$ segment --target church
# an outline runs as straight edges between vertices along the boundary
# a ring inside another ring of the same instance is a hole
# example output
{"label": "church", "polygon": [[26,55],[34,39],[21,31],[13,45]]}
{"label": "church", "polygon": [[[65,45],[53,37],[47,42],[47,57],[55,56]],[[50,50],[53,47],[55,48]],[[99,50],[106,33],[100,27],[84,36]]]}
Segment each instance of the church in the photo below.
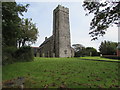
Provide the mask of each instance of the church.
{"label": "church", "polygon": [[72,47],[71,46],[70,30],[69,17],[69,9],[63,6],[59,5],[58,5],[56,9],[54,9],[53,14],[53,35],[49,37],[50,38],[45,37],[45,41],[39,46],[39,51],[40,57],[74,57],[74,51]]}

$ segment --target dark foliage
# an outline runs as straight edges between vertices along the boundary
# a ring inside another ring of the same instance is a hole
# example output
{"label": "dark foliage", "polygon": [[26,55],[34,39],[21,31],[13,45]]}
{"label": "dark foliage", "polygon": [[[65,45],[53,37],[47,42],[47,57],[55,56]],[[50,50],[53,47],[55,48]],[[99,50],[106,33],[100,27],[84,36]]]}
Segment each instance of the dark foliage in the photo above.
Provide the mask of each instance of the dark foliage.
{"label": "dark foliage", "polygon": [[15,59],[16,57],[17,61],[32,61],[33,59],[33,51],[31,47],[29,46],[25,46],[20,48],[16,51]]}
{"label": "dark foliage", "polygon": [[120,11],[120,1],[114,0],[114,2],[112,1],[108,2],[110,1],[107,2],[107,1],[102,2],[98,1],[99,2],[89,1],[88,3],[88,0],[84,0],[83,6],[85,10],[88,10],[88,13],[86,15],[93,13],[94,14],[94,18],[92,20],[90,24],[90,30],[89,34],[91,35],[92,39],[93,40],[98,39],[98,36],[103,36],[108,28],[113,25],[115,25],[113,24],[119,25]]}
{"label": "dark foliage", "polygon": [[[25,25],[21,23],[22,19],[20,17],[21,14],[23,17],[23,12],[27,12],[27,6],[28,8],[29,4],[24,5],[20,4],[18,4],[15,2],[3,2],[2,5],[2,63],[3,65],[10,64],[17,61],[31,61],[33,60],[33,56],[32,51],[30,47],[22,47],[18,49],[17,50],[17,46],[18,40],[22,37],[23,37],[23,33],[21,33],[22,27]],[[35,30],[37,33],[37,30],[34,24],[33,23],[32,28],[33,26],[32,31],[28,32],[30,33],[27,32],[27,35],[24,36],[25,37],[27,38],[34,37],[34,32],[31,32]],[[36,42],[34,41],[37,39],[37,35],[35,35],[35,39],[33,39],[33,38],[28,41]],[[30,20],[29,23],[32,23]],[[31,27],[30,24],[29,27]],[[28,20],[27,18],[26,20]]]}
{"label": "dark foliage", "polygon": [[71,46],[73,46],[75,53],[75,57],[78,57],[86,55],[85,54],[85,47],[81,44],[74,44]]}
{"label": "dark foliage", "polygon": [[2,53],[2,63],[3,65],[10,64],[16,61],[15,57],[15,53],[17,50],[17,48],[16,48],[12,46],[10,47],[3,48]]}
{"label": "dark foliage", "polygon": [[89,56],[95,56],[99,55],[96,49],[92,47],[86,47],[86,49],[83,45],[79,44],[76,44],[72,45],[74,49],[75,53],[75,57]]}
{"label": "dark foliage", "polygon": [[4,43],[1,43],[5,46],[13,46],[17,47],[17,40],[19,33],[19,27],[21,19],[19,16],[20,15],[18,14],[23,15],[22,13],[27,11],[27,9],[28,5],[25,6],[21,5],[17,5],[17,3],[15,2],[3,2],[2,5],[2,40],[3,38],[2,42]]}
{"label": "dark foliage", "polygon": [[91,47],[87,47],[86,50],[86,55],[89,56],[97,56],[98,54],[97,50],[95,48]]}
{"label": "dark foliage", "polygon": [[120,60],[120,57],[119,57],[115,55],[104,55],[101,57],[112,59],[116,59]]}
{"label": "dark foliage", "polygon": [[115,55],[116,53],[117,48],[118,44],[119,43],[107,41],[103,41],[105,42],[101,42],[101,44],[99,48],[100,53],[104,55]]}
{"label": "dark foliage", "polygon": [[26,47],[22,47],[18,49],[14,47],[8,47],[4,48],[2,55],[3,53],[2,57],[3,55],[2,60],[2,64],[4,65],[11,64],[15,62],[28,61],[33,61],[33,57],[34,59],[33,55],[33,51],[31,47],[29,46],[24,46]]}

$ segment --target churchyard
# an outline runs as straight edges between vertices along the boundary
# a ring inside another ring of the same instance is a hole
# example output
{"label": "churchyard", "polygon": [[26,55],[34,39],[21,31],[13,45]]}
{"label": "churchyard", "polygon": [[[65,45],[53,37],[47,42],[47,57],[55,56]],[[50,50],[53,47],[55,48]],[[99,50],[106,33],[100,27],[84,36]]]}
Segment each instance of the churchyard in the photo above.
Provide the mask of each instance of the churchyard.
{"label": "churchyard", "polygon": [[[83,46],[81,40],[82,40],[81,36],[83,31],[89,29],[86,28],[88,20],[82,17],[85,23],[80,19],[80,24],[76,21],[79,17],[74,16],[75,20],[75,25],[78,24],[80,28],[75,26],[74,32],[80,32],[79,36],[76,38],[81,39],[79,43],[79,40],[77,45],[73,45],[77,47],[72,49],[71,45],[70,24],[69,19],[69,10],[73,10],[58,4],[59,5],[55,8],[52,7],[53,13],[51,13],[53,16],[53,32],[50,37],[46,37],[41,45],[37,45],[37,47],[31,47],[31,45],[37,41],[39,35],[39,31],[41,36],[43,32],[41,32],[47,30],[47,29],[37,28],[36,23],[45,23],[45,26],[48,27],[46,23],[49,21],[47,12],[48,10],[44,8],[45,15],[41,16],[40,11],[34,15],[40,15],[37,17],[39,21],[35,23],[33,23],[34,17],[28,18],[22,18],[23,14],[27,12],[29,4],[24,5],[17,3],[11,3],[13,2],[8,3],[4,2],[6,3],[2,3],[2,17],[2,48],[2,77],[2,83],[1,83],[3,88],[22,88],[20,89],[29,88],[120,88],[120,75],[119,71],[120,65],[120,60],[117,60],[120,55],[120,44],[116,43],[117,42],[105,41],[101,42],[101,44],[99,48],[99,52],[91,46],[87,40],[86,36],[84,36],[85,40],[90,47]],[[97,7],[97,12],[95,12],[95,16],[92,20],[90,26],[90,30],[89,34],[94,38],[90,39],[93,40],[99,38],[95,36],[104,36],[106,30],[111,24],[115,24],[119,15],[119,9],[120,1],[116,7],[111,8],[108,3],[108,7],[98,13],[100,7],[105,5],[93,3],[89,6],[89,3],[84,3],[82,6],[86,9],[90,10],[91,14]],[[107,55],[107,58],[96,57],[92,56],[104,56]],[[38,7],[34,3],[31,8]],[[41,5],[38,5],[39,9],[38,10],[42,9]],[[46,17],[47,21],[40,19],[40,17],[45,19]],[[82,14],[80,9],[78,9],[80,12],[80,18]],[[108,59],[112,57],[117,59]],[[30,15],[35,14],[30,11],[31,13]],[[79,31],[75,31],[77,27]],[[44,35],[48,35],[46,32],[46,31]],[[110,13],[107,13],[109,9]],[[103,11],[107,11],[104,14]],[[114,16],[112,20],[111,16]],[[84,26],[82,30],[81,26]],[[76,41],[78,39],[72,39]],[[90,55],[91,57],[85,57]],[[40,27],[44,25],[41,24]],[[50,27],[48,30],[52,29]],[[111,33],[114,35],[116,34]],[[43,39],[40,37],[41,40]],[[48,24],[49,25],[52,23]],[[110,39],[105,39],[108,40]]]}
{"label": "churchyard", "polygon": [[[116,88],[120,87],[119,83],[120,79],[118,76],[120,76],[120,72],[119,74],[118,69],[120,66],[118,60],[108,59],[97,57],[88,57],[70,58],[43,58],[37,57],[31,62],[18,62],[11,64],[3,66],[3,74],[2,72],[3,80],[3,87],[20,87],[21,83],[22,83],[24,88]],[[93,61],[95,60],[105,60],[103,61]],[[113,62],[104,62],[106,61],[115,61]]]}

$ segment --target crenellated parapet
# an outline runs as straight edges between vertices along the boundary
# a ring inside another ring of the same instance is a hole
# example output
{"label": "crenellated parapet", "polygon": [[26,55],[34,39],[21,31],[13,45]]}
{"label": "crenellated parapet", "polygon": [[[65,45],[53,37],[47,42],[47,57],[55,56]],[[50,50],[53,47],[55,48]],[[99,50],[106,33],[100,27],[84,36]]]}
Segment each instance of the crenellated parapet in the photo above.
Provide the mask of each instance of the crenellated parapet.
{"label": "crenellated parapet", "polygon": [[56,9],[54,11],[55,13],[59,11],[63,11],[64,12],[69,13],[69,9],[66,7],[59,5],[58,5]]}

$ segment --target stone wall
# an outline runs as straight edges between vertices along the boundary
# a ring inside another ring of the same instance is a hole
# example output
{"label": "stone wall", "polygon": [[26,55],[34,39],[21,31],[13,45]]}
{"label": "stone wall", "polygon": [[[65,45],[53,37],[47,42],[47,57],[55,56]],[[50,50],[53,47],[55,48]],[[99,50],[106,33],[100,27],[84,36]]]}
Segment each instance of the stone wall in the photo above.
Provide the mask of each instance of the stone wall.
{"label": "stone wall", "polygon": [[48,38],[40,45],[40,56],[43,57],[53,57],[53,36],[52,36]]}
{"label": "stone wall", "polygon": [[58,6],[53,12],[53,35],[50,37],[45,39],[45,40],[40,46],[40,56],[43,57],[73,57],[74,55],[74,51],[71,47],[70,34],[69,18],[69,9],[59,5]]}
{"label": "stone wall", "polygon": [[54,20],[53,18],[54,22],[54,26],[53,31],[54,29],[53,33],[54,31],[53,35],[54,33],[55,47],[56,57],[71,57],[71,46],[70,37],[70,33],[69,18],[69,9],[62,6],[58,5],[59,6],[55,9],[53,13],[54,13]]}

